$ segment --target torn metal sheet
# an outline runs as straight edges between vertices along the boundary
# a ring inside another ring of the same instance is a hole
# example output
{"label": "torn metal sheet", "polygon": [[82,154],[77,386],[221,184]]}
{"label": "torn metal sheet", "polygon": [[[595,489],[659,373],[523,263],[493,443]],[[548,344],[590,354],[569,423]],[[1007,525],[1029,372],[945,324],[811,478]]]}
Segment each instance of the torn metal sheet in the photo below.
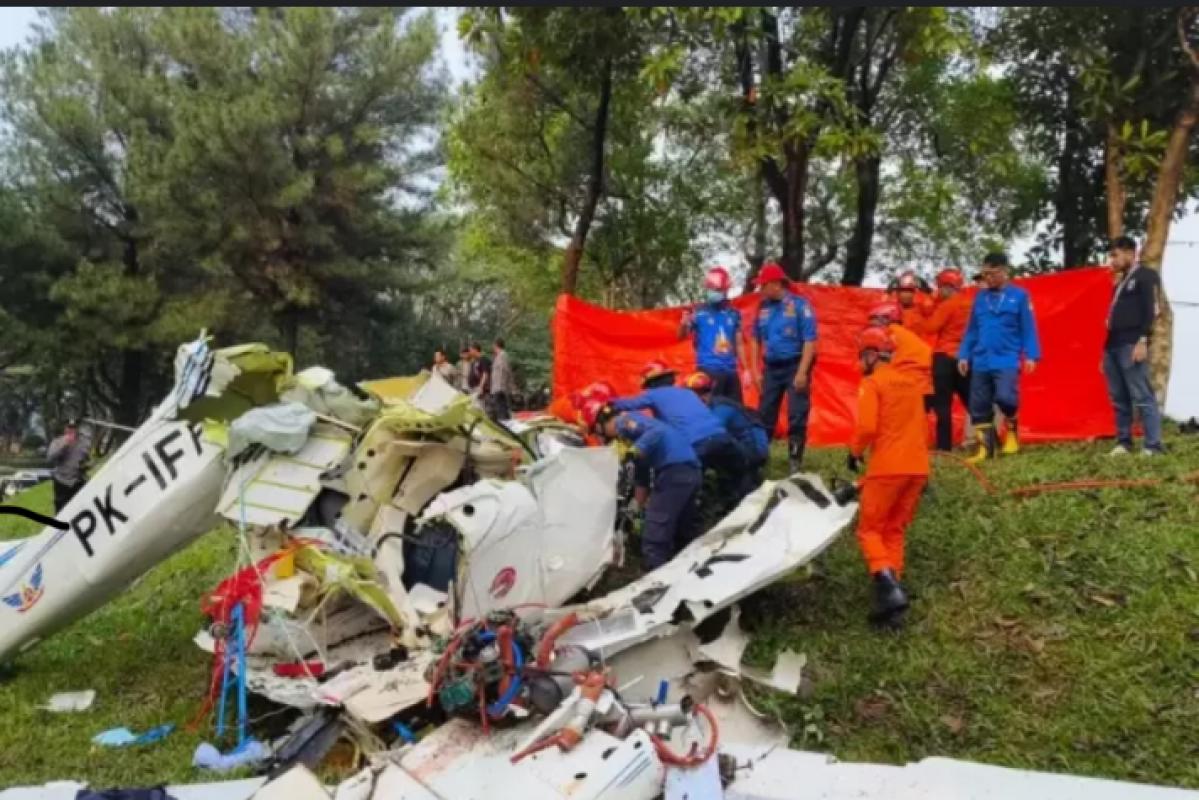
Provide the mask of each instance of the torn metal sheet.
{"label": "torn metal sheet", "polygon": [[352,434],[332,424],[318,423],[302,448],[292,455],[273,454],[267,451],[241,465],[229,476],[217,505],[217,513],[234,523],[254,526],[293,525],[303,516],[321,489],[320,477],[322,473],[340,464],[350,449]]}
{"label": "torn metal sheet", "polygon": [[459,616],[476,617],[494,610],[530,604],[556,606],[593,582],[612,559],[615,515],[615,457],[606,449],[565,451],[538,464],[528,477],[533,491],[518,482],[485,480],[437,496],[419,520],[423,523],[446,521],[460,533],[462,553],[456,599]]}
{"label": "torn metal sheet", "polygon": [[263,786],[253,795],[254,800],[331,800],[324,786],[308,768],[301,764],[298,764]]}
{"label": "torn metal sheet", "polygon": [[443,800],[397,765],[389,763],[384,766],[375,780],[374,790],[370,800]]}
{"label": "torn metal sheet", "polygon": [[203,440],[200,425],[174,420],[182,401],[202,401],[214,365],[226,364],[224,349],[212,354],[202,340],[179,348],[175,389],[55,517],[71,526],[65,531],[47,528],[34,537],[8,544],[0,571],[0,661],[8,658],[117,596],[137,577],[212,527],[214,507],[224,471],[219,448]]}
{"label": "torn metal sheet", "polygon": [[440,798],[510,797],[525,800],[593,800],[604,798],[627,800],[651,800],[660,794],[665,773],[646,732],[639,730],[620,740],[599,730],[590,731],[573,751],[563,752],[551,747],[513,764],[509,761],[520,732],[513,730],[493,730],[490,736],[468,721],[453,719],[430,734],[400,758],[400,765],[409,775]]}
{"label": "torn metal sheet", "polygon": [[578,626],[562,637],[561,642],[580,645],[609,656],[651,638],[668,634],[679,624],[696,624],[811,560],[824,550],[853,518],[857,504],[838,505],[817,476],[801,475],[777,482],[767,482],[744,501],[726,520],[682,551],[676,558],[623,588],[581,606],[559,612],[575,611],[584,619],[600,617],[601,626]]}

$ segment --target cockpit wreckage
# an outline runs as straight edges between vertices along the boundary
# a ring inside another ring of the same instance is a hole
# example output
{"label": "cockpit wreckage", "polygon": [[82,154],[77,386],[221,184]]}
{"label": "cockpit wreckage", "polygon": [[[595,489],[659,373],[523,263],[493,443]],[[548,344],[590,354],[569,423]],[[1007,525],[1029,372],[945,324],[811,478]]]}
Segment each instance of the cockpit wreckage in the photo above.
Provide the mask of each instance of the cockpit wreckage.
{"label": "cockpit wreckage", "polygon": [[[239,743],[231,755],[250,752],[264,778],[213,785],[205,798],[326,796],[311,772],[339,740],[351,742],[365,767],[336,796],[445,800],[484,796],[532,798],[795,797],[795,760],[813,757],[786,749],[786,730],[748,704],[743,681],[794,694],[799,688],[803,656],[784,650],[770,671],[741,664],[748,639],[739,627],[737,602],[816,557],[851,522],[857,503],[807,473],[764,484],[669,563],[605,595],[595,588],[624,558],[617,524],[621,465],[615,449],[585,446],[577,430],[550,417],[496,422],[434,374],[367,382],[351,391],[321,367],[293,373],[291,357],[256,344],[213,350],[203,335],[177,352],[174,389],[59,514],[56,527],[0,548],[0,660],[11,658],[117,596],[137,577],[202,534],[223,526],[238,540],[238,569],[201,600],[211,623],[195,637],[214,663],[204,710]],[[258,743],[246,726],[247,693],[298,711],[293,727],[269,746]],[[238,722],[225,726],[226,706],[237,711]]]}

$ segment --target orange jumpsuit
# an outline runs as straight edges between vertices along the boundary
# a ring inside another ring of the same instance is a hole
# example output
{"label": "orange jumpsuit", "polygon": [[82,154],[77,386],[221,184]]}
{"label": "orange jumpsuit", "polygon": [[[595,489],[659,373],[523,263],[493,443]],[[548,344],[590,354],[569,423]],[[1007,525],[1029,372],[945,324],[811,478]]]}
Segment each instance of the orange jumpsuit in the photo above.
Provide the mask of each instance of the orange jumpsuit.
{"label": "orange jumpsuit", "polygon": [[914,330],[931,338],[934,352],[950,356],[956,361],[961,340],[968,324],[972,307],[973,298],[960,291],[947,299],[940,301],[930,315],[922,319]]}
{"label": "orange jumpsuit", "polygon": [[905,308],[901,307],[901,324],[907,329],[916,333],[929,345],[933,345],[933,337],[924,329],[928,319],[934,312],[935,306],[934,301],[927,294],[917,291],[912,306]]}
{"label": "orange jumpsuit", "polygon": [[933,391],[932,368],[932,348],[916,333],[904,326],[892,323],[887,328],[897,346],[891,361],[892,366],[915,377],[918,381],[924,395],[931,395]]}
{"label": "orange jumpsuit", "polygon": [[903,572],[906,529],[914,517],[929,471],[927,432],[920,384],[911,374],[903,371],[893,363],[879,363],[872,374],[863,378],[860,386],[856,426],[850,451],[860,458],[869,448],[869,459],[861,487],[857,536],[871,575],[890,567],[899,578]]}

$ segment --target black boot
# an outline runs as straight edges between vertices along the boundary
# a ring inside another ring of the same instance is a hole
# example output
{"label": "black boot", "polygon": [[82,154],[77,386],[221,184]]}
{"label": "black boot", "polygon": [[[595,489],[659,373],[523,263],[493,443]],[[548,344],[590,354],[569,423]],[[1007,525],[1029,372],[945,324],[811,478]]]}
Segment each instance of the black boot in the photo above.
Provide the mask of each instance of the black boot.
{"label": "black boot", "polygon": [[881,625],[896,621],[909,606],[908,596],[892,570],[888,568],[873,574],[873,603],[869,618],[871,622]]}
{"label": "black boot", "polygon": [[789,466],[790,474],[795,474],[801,469],[802,465],[806,442],[805,438],[791,438],[789,442],[788,457],[789,455]]}

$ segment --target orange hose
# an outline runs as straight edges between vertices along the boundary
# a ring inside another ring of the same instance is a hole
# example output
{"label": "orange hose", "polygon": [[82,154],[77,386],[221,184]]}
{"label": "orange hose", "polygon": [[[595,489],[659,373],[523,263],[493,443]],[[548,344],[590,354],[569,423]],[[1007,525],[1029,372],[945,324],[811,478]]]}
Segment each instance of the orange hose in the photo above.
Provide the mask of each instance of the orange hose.
{"label": "orange hose", "polygon": [[947,459],[964,467],[975,477],[977,481],[988,494],[995,495],[997,491],[994,486],[982,471],[974,464],[962,457],[952,453],[941,451],[937,451],[933,454],[940,458]]}
{"label": "orange hose", "polygon": [[510,763],[514,764],[527,756],[561,743],[561,734],[559,732],[538,741],[523,750],[513,754],[510,758]]}
{"label": "orange hose", "polygon": [[1104,488],[1132,488],[1154,486],[1164,483],[1163,479],[1090,479],[1084,480],[1035,484],[1010,490],[1009,494],[1014,497],[1024,498],[1050,492]]}
{"label": "orange hose", "polygon": [[710,729],[708,745],[702,753],[696,753],[694,744],[691,752],[685,756],[681,756],[673,751],[661,738],[656,735],[652,737],[656,752],[659,758],[663,763],[684,768],[696,767],[706,762],[716,751],[719,740],[719,729],[715,717],[707,707],[697,703],[694,707],[695,712],[704,716],[708,722]]}
{"label": "orange hose", "polygon": [[499,693],[501,697],[507,692],[515,671],[515,666],[513,648],[513,630],[511,626],[502,625],[497,632],[497,641],[504,672],[499,685]]}
{"label": "orange hose", "polygon": [[536,666],[541,669],[547,669],[557,638],[579,622],[577,612],[571,612],[551,625],[542,638],[538,645],[536,659]]}

